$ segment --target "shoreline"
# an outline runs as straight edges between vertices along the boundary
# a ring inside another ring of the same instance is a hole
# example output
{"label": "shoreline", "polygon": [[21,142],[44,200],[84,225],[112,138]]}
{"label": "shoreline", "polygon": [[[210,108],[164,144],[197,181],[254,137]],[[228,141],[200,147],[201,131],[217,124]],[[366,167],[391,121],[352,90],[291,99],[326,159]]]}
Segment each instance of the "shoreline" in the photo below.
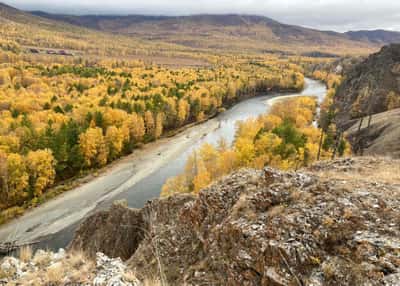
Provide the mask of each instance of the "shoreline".
{"label": "shoreline", "polygon": [[275,104],[279,102],[281,102],[287,99],[298,97],[314,97],[318,99],[318,96],[314,95],[298,94],[294,95],[288,95],[280,96],[265,100],[265,104],[269,106],[267,107],[271,107]]}
{"label": "shoreline", "polygon": [[[118,160],[104,169],[100,171],[99,175],[77,187],[62,193],[54,198],[34,208],[28,210],[21,216],[11,220],[0,226],[0,241],[16,241],[19,243],[27,243],[33,241],[38,238],[51,235],[75,223],[83,218],[104,201],[122,192],[142,179],[148,176],[166,164],[186,147],[194,143],[210,130],[218,127],[218,119],[212,118],[199,125],[190,126],[173,136],[163,138],[147,144],[141,149],[137,149],[133,153]],[[114,182],[106,182],[107,180],[111,178],[115,178]]]}

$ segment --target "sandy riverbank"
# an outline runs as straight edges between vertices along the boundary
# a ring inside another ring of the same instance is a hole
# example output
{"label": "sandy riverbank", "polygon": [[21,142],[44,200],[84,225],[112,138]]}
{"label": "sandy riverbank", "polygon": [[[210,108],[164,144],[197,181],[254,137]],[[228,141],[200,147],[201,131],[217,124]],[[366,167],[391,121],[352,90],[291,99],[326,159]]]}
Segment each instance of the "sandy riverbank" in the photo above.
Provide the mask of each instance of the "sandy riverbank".
{"label": "sandy riverbank", "polygon": [[285,100],[288,99],[296,97],[316,97],[318,96],[310,95],[298,94],[294,94],[292,95],[280,96],[265,100],[265,103],[269,108],[274,105],[274,104]]}

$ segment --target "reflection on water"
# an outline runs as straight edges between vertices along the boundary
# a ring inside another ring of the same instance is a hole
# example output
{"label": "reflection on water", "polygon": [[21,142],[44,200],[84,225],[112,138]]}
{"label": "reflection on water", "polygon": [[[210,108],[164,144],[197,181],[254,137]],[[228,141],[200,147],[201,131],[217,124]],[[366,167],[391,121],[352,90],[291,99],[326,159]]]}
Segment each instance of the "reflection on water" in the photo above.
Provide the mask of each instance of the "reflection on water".
{"label": "reflection on water", "polygon": [[[265,103],[267,99],[281,95],[279,94],[273,94],[271,95],[261,96],[243,101],[218,116],[219,126],[215,130],[211,130],[200,139],[197,143],[182,151],[181,155],[171,161],[149,176],[140,181],[129,189],[117,195],[108,201],[99,206],[97,210],[107,208],[116,200],[127,200],[129,207],[140,208],[149,200],[159,197],[162,186],[167,179],[182,172],[187,159],[190,154],[200,146],[205,143],[216,144],[223,137],[228,144],[233,143],[236,127],[236,122],[244,120],[252,117],[256,117],[267,112],[269,107]],[[76,224],[52,236],[41,242],[37,247],[55,249],[66,246],[72,238],[73,232],[77,224]],[[326,89],[324,85],[317,81],[306,79],[306,86],[303,92],[297,94],[317,96],[320,102],[325,95]]]}

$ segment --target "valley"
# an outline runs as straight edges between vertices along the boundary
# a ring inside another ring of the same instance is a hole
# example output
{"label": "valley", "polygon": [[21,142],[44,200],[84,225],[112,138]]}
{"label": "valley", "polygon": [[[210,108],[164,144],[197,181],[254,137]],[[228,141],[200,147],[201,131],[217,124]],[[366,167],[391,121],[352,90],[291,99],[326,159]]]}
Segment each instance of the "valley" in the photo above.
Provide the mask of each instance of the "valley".
{"label": "valley", "polygon": [[[216,117],[205,122],[189,128],[174,137],[161,139],[156,142],[148,144],[142,149],[136,151],[100,172],[99,176],[35,209],[26,213],[21,217],[5,225],[0,227],[0,241],[17,241],[21,243],[26,243],[40,241],[35,247],[55,250],[61,247],[66,247],[73,235],[75,226],[86,217],[94,212],[108,208],[116,200],[127,200],[129,206],[137,208],[141,207],[149,200],[159,197],[162,186],[169,177],[174,176],[182,171],[189,156],[195,150],[205,143],[216,145],[220,139],[224,139],[230,146],[234,139],[237,122],[266,113],[271,104],[292,95],[284,95],[272,94],[244,100]],[[305,89],[299,95],[323,97],[326,91],[325,87],[319,82],[307,79]]]}
{"label": "valley", "polygon": [[272,0],[257,6],[255,1],[205,3],[171,1],[154,5],[158,0],[101,5],[102,1],[25,3],[19,0],[0,2],[0,285],[35,285],[156,286],[179,285],[317,286],[400,285],[399,203],[400,199],[400,30],[392,12],[399,8],[395,3],[379,3],[369,10],[365,5],[325,1],[284,2]]}

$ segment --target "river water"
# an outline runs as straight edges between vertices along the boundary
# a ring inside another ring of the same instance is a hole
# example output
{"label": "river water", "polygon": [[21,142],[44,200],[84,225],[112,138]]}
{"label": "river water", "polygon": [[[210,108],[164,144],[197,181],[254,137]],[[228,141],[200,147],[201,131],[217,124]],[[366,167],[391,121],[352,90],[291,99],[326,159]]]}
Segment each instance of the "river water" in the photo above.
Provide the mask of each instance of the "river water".
{"label": "river water", "polygon": [[[114,200],[127,200],[129,207],[140,208],[149,200],[159,197],[162,186],[167,179],[180,173],[183,171],[187,158],[195,150],[205,143],[216,144],[223,137],[228,144],[233,143],[236,127],[236,122],[267,113],[270,106],[267,100],[281,96],[296,96],[305,95],[316,96],[320,103],[327,92],[324,84],[314,80],[306,79],[306,84],[304,90],[299,93],[282,95],[278,93],[261,96],[245,100],[237,104],[217,117],[219,124],[215,130],[211,130],[206,134],[195,144],[190,146],[182,151],[180,155],[160,168],[152,174],[148,176],[123,192],[113,197],[99,205],[96,211],[108,208]],[[74,232],[78,224],[74,224],[51,236],[42,239],[40,243],[34,246],[36,248],[56,250],[61,247],[65,247],[71,240]]]}

